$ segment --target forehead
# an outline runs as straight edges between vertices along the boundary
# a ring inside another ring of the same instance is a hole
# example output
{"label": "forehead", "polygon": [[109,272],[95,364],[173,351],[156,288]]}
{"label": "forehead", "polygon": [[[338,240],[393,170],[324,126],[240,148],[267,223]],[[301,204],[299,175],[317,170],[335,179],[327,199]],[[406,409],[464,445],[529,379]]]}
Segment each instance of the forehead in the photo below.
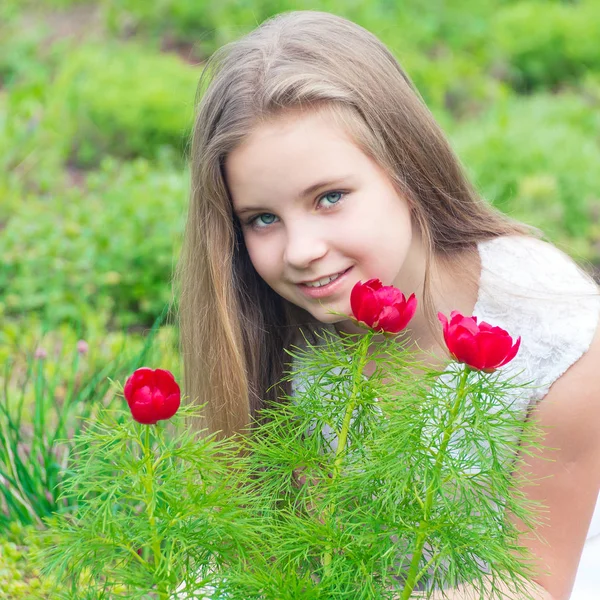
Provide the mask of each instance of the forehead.
{"label": "forehead", "polygon": [[318,180],[333,179],[365,167],[369,160],[344,129],[325,113],[313,112],[279,116],[256,127],[243,143],[233,150],[225,161],[225,173],[235,206],[246,199],[260,201],[277,194],[295,195]]}

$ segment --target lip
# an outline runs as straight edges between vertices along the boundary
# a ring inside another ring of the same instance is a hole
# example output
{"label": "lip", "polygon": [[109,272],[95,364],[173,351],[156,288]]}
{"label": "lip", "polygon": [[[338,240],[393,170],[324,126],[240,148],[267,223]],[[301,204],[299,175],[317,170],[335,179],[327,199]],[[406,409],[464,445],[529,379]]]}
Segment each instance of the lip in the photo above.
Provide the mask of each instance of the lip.
{"label": "lip", "polygon": [[310,287],[304,284],[297,284],[297,287],[307,296],[313,298],[321,298],[327,296],[336,292],[345,282],[349,273],[353,269],[350,267],[337,278],[324,286],[318,287]]}

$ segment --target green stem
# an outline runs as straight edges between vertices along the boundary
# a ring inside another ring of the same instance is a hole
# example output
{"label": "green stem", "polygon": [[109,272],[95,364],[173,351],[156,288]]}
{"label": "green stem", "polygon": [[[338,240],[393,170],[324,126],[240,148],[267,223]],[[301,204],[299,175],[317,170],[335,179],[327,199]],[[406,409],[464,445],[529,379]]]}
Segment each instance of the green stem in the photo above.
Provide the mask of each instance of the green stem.
{"label": "green stem", "polygon": [[[145,488],[147,493],[146,502],[151,533],[154,571],[156,575],[163,561],[159,536],[154,513],[156,501],[154,490],[154,466],[150,440],[150,425],[146,425],[144,441],[144,449],[146,468]],[[168,593],[164,582],[159,582],[158,587],[158,594],[160,599],[168,600]]]}
{"label": "green stem", "polygon": [[[338,443],[335,455],[332,475],[330,480],[330,484],[334,483],[340,473],[349,432],[353,413],[356,406],[362,381],[362,373],[367,362],[369,345],[372,337],[372,332],[367,332],[360,341],[357,351],[357,367],[353,376],[353,385],[350,400],[346,407],[341,429],[338,435]],[[323,556],[322,561],[325,576],[329,575],[331,569],[332,551],[326,551]],[[328,520],[332,516],[336,506],[332,503],[325,512],[325,519]]]}
{"label": "green stem", "polygon": [[448,424],[444,430],[443,440],[436,458],[432,479],[429,485],[423,509],[423,518],[420,523],[411,564],[408,573],[405,586],[399,600],[407,600],[410,598],[415,586],[422,575],[422,570],[419,574],[419,564],[423,554],[423,550],[427,537],[428,518],[433,504],[436,490],[434,486],[439,478],[444,457],[453,432],[453,425],[457,414],[466,395],[466,384],[469,373],[471,369],[468,365],[464,365],[464,369],[462,373],[457,392],[455,401],[450,412],[450,416]]}

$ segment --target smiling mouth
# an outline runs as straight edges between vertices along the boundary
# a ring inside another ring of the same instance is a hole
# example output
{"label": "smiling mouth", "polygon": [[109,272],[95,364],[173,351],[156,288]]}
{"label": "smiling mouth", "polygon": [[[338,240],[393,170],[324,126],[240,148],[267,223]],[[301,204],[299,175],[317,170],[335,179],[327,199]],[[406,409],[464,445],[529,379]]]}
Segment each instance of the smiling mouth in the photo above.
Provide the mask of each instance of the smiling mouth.
{"label": "smiling mouth", "polygon": [[297,284],[297,287],[301,290],[302,294],[308,298],[315,299],[322,299],[339,292],[344,287],[348,277],[348,273],[354,268],[350,267],[344,271],[339,273],[335,278],[330,280],[322,285],[317,286],[313,285],[306,285],[305,283]]}
{"label": "smiling mouth", "polygon": [[346,273],[349,269],[349,268],[345,270],[332,275],[323,277],[319,279],[308,282],[303,282],[298,285],[300,285],[311,288],[316,288],[323,287],[334,281]]}
{"label": "smiling mouth", "polygon": [[325,277],[320,279],[313,282],[308,282],[301,284],[309,287],[322,287],[335,280],[341,276],[342,272],[341,272],[334,275]]}

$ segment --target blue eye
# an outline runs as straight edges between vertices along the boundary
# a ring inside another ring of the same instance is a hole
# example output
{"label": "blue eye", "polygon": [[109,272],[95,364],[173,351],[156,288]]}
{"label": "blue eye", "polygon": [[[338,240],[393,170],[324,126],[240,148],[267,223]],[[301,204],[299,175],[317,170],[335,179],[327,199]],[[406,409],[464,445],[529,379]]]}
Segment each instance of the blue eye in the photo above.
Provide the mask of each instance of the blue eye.
{"label": "blue eye", "polygon": [[[262,213],[253,217],[252,217],[245,222],[245,225],[255,230],[266,229],[271,225],[272,225],[277,217],[270,213]],[[323,200],[333,196],[338,198],[329,205],[324,205],[325,210],[337,206],[343,199],[343,197],[349,192],[339,191],[330,191],[319,197],[317,201],[318,205]]]}
{"label": "blue eye", "polygon": [[322,200],[328,197],[329,196],[339,196],[338,200],[333,203],[336,204],[341,200],[341,199],[344,194],[343,193],[338,191],[333,191],[335,192],[329,192],[321,197],[320,200]]}
{"label": "blue eye", "polygon": [[[258,215],[251,220],[250,223],[255,224],[258,220],[263,218],[264,217],[268,217],[272,219],[276,216],[269,213],[264,213],[259,215]],[[272,224],[273,220],[270,220],[266,222],[265,221],[261,221],[264,225],[268,225]]]}

